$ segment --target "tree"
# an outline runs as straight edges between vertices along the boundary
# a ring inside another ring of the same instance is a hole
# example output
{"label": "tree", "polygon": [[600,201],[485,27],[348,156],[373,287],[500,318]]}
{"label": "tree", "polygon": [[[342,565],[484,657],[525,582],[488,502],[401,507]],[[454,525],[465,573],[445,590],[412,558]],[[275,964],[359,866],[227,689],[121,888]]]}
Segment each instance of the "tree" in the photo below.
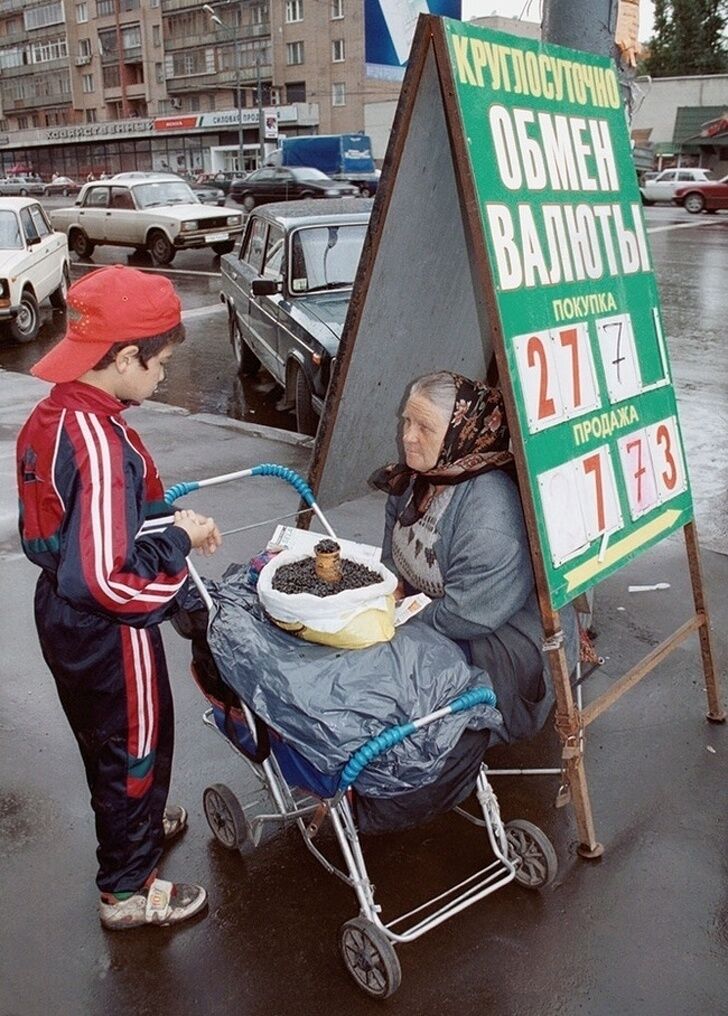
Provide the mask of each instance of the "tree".
{"label": "tree", "polygon": [[728,71],[728,46],[726,38],[726,27],[728,23],[728,0],[655,0],[654,19],[655,31],[650,43],[650,52],[644,63],[645,71],[655,77],[695,75],[720,73]]}

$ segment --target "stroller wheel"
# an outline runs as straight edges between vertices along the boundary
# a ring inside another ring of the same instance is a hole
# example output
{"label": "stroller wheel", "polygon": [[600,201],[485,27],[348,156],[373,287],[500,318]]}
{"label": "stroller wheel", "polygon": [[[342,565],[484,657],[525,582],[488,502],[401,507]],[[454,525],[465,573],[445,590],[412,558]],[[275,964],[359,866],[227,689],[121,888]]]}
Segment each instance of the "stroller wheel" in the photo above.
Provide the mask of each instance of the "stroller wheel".
{"label": "stroller wheel", "polygon": [[530,889],[538,889],[549,885],[555,878],[558,868],[557,856],[553,846],[544,832],[537,826],[525,820],[516,819],[505,824],[505,832],[511,858],[517,865],[515,880],[518,884]]}
{"label": "stroller wheel", "polygon": [[398,988],[401,982],[401,969],[398,957],[391,942],[380,928],[372,922],[362,917],[357,917],[346,922],[341,928],[339,934],[339,946],[344,963],[348,971],[362,990],[373,997],[382,999],[391,996]]}
{"label": "stroller wheel", "polygon": [[206,819],[216,839],[227,849],[246,852],[254,847],[249,824],[243,809],[234,793],[225,784],[215,784],[206,788],[203,794],[203,805]]}

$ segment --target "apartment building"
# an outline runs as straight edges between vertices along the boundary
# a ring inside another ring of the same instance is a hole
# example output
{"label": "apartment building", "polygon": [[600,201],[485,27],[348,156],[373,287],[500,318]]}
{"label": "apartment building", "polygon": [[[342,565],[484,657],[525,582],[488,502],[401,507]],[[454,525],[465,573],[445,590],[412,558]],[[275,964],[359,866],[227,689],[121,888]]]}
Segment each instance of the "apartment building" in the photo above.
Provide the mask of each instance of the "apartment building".
{"label": "apartment building", "polygon": [[335,133],[365,129],[367,102],[396,100],[400,84],[366,79],[364,41],[364,0],[212,0],[209,5],[189,0],[0,0],[0,173],[20,168],[50,175],[53,171],[75,176],[93,172],[156,168],[187,169],[208,168],[211,149],[222,154],[227,168],[239,168],[239,131],[244,133],[243,168],[251,169],[258,161],[258,88],[263,107],[275,107],[281,133]]}

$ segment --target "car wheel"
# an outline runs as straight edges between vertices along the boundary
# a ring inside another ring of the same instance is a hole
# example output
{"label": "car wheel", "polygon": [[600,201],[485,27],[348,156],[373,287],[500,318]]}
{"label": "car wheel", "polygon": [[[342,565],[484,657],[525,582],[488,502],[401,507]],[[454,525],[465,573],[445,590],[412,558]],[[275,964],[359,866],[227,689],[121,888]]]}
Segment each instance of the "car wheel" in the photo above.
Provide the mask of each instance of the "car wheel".
{"label": "car wheel", "polygon": [[148,242],[148,248],[153,257],[159,264],[166,265],[171,263],[174,259],[176,251],[166,234],[161,231],[157,230],[150,235]]}
{"label": "car wheel", "polygon": [[83,230],[74,230],[70,237],[70,244],[71,248],[78,257],[83,259],[90,258],[94,252],[95,246],[89,239]]}
{"label": "car wheel", "polygon": [[21,297],[19,313],[10,323],[10,334],[16,341],[22,343],[29,342],[35,339],[39,331],[40,323],[37,300],[31,290],[25,289]]}
{"label": "car wheel", "polygon": [[67,187],[62,190],[62,194],[65,198],[66,197],[69,195],[69,191]]}
{"label": "car wheel", "polygon": [[26,188],[21,188],[19,191],[19,195],[22,196],[27,196],[28,192]]}
{"label": "car wheel", "polygon": [[295,384],[295,413],[297,430],[303,434],[314,436],[317,430],[319,421],[313,406],[311,386],[307,377],[302,368],[298,367],[296,371]]}
{"label": "car wheel", "polygon": [[64,264],[60,282],[58,287],[50,294],[49,299],[52,306],[56,309],[62,310],[66,308],[68,291],[70,284],[70,278],[68,266]]}
{"label": "car wheel", "polygon": [[686,196],[683,203],[685,209],[692,214],[699,214],[705,209],[705,198],[700,194],[696,192],[695,193],[691,193]]}
{"label": "car wheel", "polygon": [[238,320],[234,312],[229,312],[229,319],[230,339],[237,365],[237,372],[240,377],[253,376],[259,371],[261,365],[258,357],[243,340]]}
{"label": "car wheel", "polygon": [[249,194],[245,194],[242,199],[242,204],[244,209],[248,212],[252,211],[256,204],[256,201],[253,195]]}
{"label": "car wheel", "polygon": [[645,206],[651,206],[655,203],[652,200],[647,198],[643,195],[641,195],[642,204]]}
{"label": "car wheel", "polygon": [[233,251],[235,245],[235,241],[228,241],[226,242],[212,244],[212,250],[217,254],[221,255],[229,253]]}

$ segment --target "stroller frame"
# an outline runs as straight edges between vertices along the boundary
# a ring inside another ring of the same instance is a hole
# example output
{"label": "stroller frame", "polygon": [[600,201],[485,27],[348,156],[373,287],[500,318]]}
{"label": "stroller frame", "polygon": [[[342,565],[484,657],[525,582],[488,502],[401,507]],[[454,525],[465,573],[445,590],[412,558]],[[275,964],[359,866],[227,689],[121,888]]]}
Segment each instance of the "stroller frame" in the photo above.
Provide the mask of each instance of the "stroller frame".
{"label": "stroller frame", "polygon": [[[340,949],[344,963],[359,987],[372,996],[384,999],[395,992],[401,980],[401,968],[393,945],[410,942],[514,880],[526,888],[537,889],[549,884],[556,875],[557,861],[552,845],[539,828],[520,820],[503,825],[496,796],[488,779],[488,767],[482,762],[476,780],[476,794],[482,814],[482,819],[460,807],[453,809],[463,818],[486,831],[494,860],[468,877],[412,909],[385,922],[367,868],[350,801],[351,788],[328,799],[290,786],[273,752],[261,763],[252,762],[218,727],[211,708],[203,714],[203,722],[221,736],[236,755],[240,756],[274,801],[278,811],[260,813],[249,819],[233,792],[220,783],[205,790],[205,814],[215,837],[228,848],[247,853],[259,845],[266,825],[297,824],[306,847],[327,872],[336,876],[356,892],[360,916],[345,923],[340,930]],[[344,863],[345,871],[324,854],[313,841],[326,817],[330,818]],[[254,716],[245,703],[240,703],[250,734],[254,738]],[[442,717],[443,709],[417,722],[419,728]]]}
{"label": "stroller frame", "polygon": [[[350,759],[334,797],[322,797],[290,785],[273,751],[259,762],[251,760],[218,726],[209,707],[202,720],[220,735],[266,789],[278,809],[248,818],[236,795],[223,783],[207,787],[204,793],[205,814],[213,834],[225,847],[246,853],[260,844],[266,824],[286,825],[295,822],[309,851],[329,873],[334,874],[355,891],[360,910],[359,916],[346,922],[340,930],[339,942],[343,963],[360,988],[374,998],[387,998],[398,989],[402,975],[394,944],[411,942],[514,880],[527,889],[538,889],[552,883],[557,871],[557,856],[549,839],[538,827],[525,820],[502,821],[498,801],[488,779],[488,767],[481,762],[475,788],[482,819],[458,806],[453,810],[463,818],[486,831],[494,859],[478,871],[416,907],[384,923],[381,905],[375,901],[374,886],[368,873],[351,805],[352,785],[365,766],[400,740],[453,712],[462,711],[484,700],[469,691],[443,708],[370,740]],[[199,481],[179,483],[164,493],[169,506],[178,498],[200,488],[252,476],[276,476],[290,483],[319,519],[328,535],[337,538],[321,511],[308,484],[292,470],[272,463]],[[332,862],[313,842],[325,818],[330,817],[346,871]],[[215,606],[199,574],[188,558],[189,573],[212,617]],[[252,742],[256,742],[256,717],[243,700],[240,705]],[[174,520],[170,517],[146,522],[142,531],[155,532]]]}

